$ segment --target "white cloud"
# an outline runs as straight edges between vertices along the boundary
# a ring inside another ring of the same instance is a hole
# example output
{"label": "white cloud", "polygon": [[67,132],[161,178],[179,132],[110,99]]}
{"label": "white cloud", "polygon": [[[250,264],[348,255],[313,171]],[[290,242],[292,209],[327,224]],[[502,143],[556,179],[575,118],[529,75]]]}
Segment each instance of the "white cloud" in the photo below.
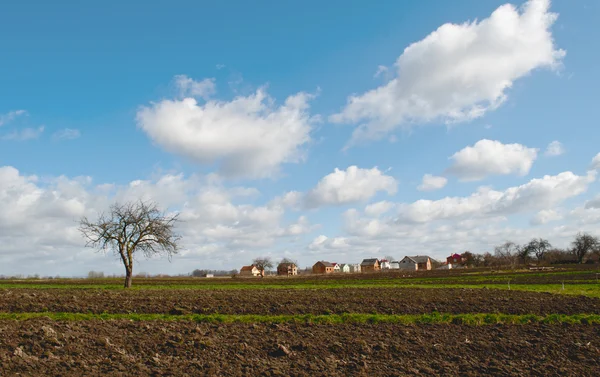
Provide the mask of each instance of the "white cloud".
{"label": "white cloud", "polygon": [[351,166],[344,170],[336,169],[331,173],[321,179],[315,187],[307,193],[304,199],[306,207],[313,208],[328,205],[341,205],[358,202],[365,201],[371,198],[381,191],[384,191],[391,195],[396,193],[397,187],[397,182],[393,177],[385,175],[376,167],[369,169],[363,169],[356,166]]}
{"label": "white cloud", "polygon": [[52,136],[53,140],[73,140],[79,138],[81,135],[80,131],[76,129],[65,128],[65,129],[60,130],[55,132]]}
{"label": "white cloud", "polygon": [[0,114],[0,127],[12,121],[16,118],[23,115],[27,115],[27,112],[24,110],[14,110],[16,111],[11,111],[5,114]]}
{"label": "white cloud", "polygon": [[600,195],[597,195],[596,197],[591,200],[587,201],[585,204],[585,209],[600,209]]}
{"label": "white cloud", "polygon": [[546,157],[547,156],[557,156],[561,155],[565,153],[565,150],[562,144],[558,141],[552,141],[548,146],[545,152]]}
{"label": "white cloud", "polygon": [[531,223],[533,225],[540,225],[548,223],[552,221],[555,221],[560,220],[563,218],[561,214],[555,210],[551,209],[545,209],[547,210],[542,210],[540,211],[532,218]]}
{"label": "white cloud", "polygon": [[592,159],[591,168],[594,169],[600,170],[600,153],[599,153]]}
{"label": "white cloud", "polygon": [[439,176],[434,176],[430,174],[425,174],[422,179],[422,184],[416,188],[420,191],[432,191],[440,189],[444,187],[447,183],[447,178]]}
{"label": "white cloud", "polygon": [[586,176],[578,176],[570,172],[564,172],[554,176],[547,175],[542,178],[534,179],[523,185],[509,188],[503,191],[497,191],[483,187],[469,197],[447,197],[436,201],[428,200],[419,200],[410,204],[399,205],[399,211],[397,221],[411,223],[425,223],[437,220],[464,217],[500,216],[515,213],[552,208],[566,199],[579,195],[587,190],[589,184],[595,181],[596,175],[594,171],[590,171]]}
{"label": "white cloud", "polygon": [[226,65],[224,64],[216,64],[216,69],[219,70],[220,70],[226,67]]}
{"label": "white cloud", "polygon": [[178,90],[181,97],[198,97],[202,98],[206,100],[216,92],[215,78],[208,78],[201,81],[196,81],[189,77],[185,75],[178,75],[174,77],[174,82]]}
{"label": "white cloud", "polygon": [[521,176],[528,174],[534,161],[537,157],[537,149],[527,147],[520,144],[503,144],[498,141],[483,139],[471,146],[466,147],[450,157],[453,162],[448,172],[457,176],[464,181],[474,181],[483,179],[488,176],[493,175],[504,175],[515,174]]}
{"label": "white cloud", "polygon": [[33,139],[37,139],[43,133],[45,128],[44,126],[41,126],[37,128],[25,128],[19,131],[16,130],[4,135],[0,138],[3,140],[8,140],[25,141]]}
{"label": "white cloud", "polygon": [[393,203],[386,201],[381,201],[366,206],[364,211],[366,215],[374,217],[378,217],[382,215],[390,210],[394,207],[394,203]]}
{"label": "white cloud", "polygon": [[330,117],[331,122],[342,123],[363,123],[354,131],[351,143],[359,142],[365,139],[379,139],[400,126],[410,127],[411,124],[437,121],[456,122],[466,121],[483,116],[487,112],[500,106],[507,99],[507,91],[515,81],[540,68],[554,69],[560,65],[566,51],[556,49],[550,29],[558,15],[549,12],[550,0],[530,0],[519,10],[509,4],[501,6],[486,19],[460,24],[444,24],[425,38],[407,47],[396,61],[395,66],[397,76],[382,86],[362,94],[349,97],[347,105],[341,112]]}
{"label": "white cloud", "polygon": [[382,75],[386,75],[389,69],[388,68],[388,67],[381,65],[379,65],[375,74],[374,75],[375,79],[376,78]]}
{"label": "white cloud", "polygon": [[225,187],[213,182],[212,178],[166,174],[151,180],[135,180],[126,185],[101,184],[93,185],[90,177],[68,178],[64,176],[44,179],[35,176],[21,174],[15,167],[0,167],[0,274],[30,273],[51,274],[84,274],[100,265],[106,269],[120,271],[119,262],[84,248],[84,242],[77,230],[79,218],[84,215],[93,218],[115,201],[155,199],[161,207],[180,212],[181,221],[176,229],[183,236],[181,253],[173,260],[172,266],[140,260],[139,266],[154,266],[156,272],[174,269],[178,273],[191,271],[196,265],[190,266],[190,261],[201,262],[211,260],[213,264],[231,268],[227,263],[243,263],[235,259],[244,253],[262,253],[265,249],[283,245],[315,229],[306,217],[301,215],[296,221],[287,221],[284,217],[285,211],[281,206],[271,205],[236,204],[256,189],[241,187]]}
{"label": "white cloud", "polygon": [[257,178],[270,176],[277,172],[282,163],[297,163],[303,159],[303,146],[310,141],[311,126],[317,120],[308,113],[308,101],[313,97],[305,93],[298,93],[287,98],[282,105],[276,106],[273,99],[267,95],[262,88],[255,93],[246,97],[240,96],[229,102],[211,100],[202,105],[192,98],[186,98],[182,100],[166,100],[143,107],[137,113],[138,126],[145,131],[154,142],[170,152],[180,154],[202,164],[219,163],[219,172],[226,176],[247,177]]}

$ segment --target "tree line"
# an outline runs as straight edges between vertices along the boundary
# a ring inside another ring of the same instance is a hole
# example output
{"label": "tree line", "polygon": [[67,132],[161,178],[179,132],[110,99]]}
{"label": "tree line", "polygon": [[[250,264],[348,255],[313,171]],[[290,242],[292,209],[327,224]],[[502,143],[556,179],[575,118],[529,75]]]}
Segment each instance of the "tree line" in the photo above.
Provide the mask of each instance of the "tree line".
{"label": "tree line", "polygon": [[507,266],[514,268],[520,265],[525,265],[533,263],[540,264],[557,264],[584,263],[588,257],[595,255],[600,257],[600,239],[587,233],[578,233],[571,243],[570,247],[563,249],[553,247],[551,243],[547,240],[542,238],[535,238],[525,244],[519,245],[509,240],[501,245],[495,247],[493,253],[474,254],[468,251],[462,254],[464,260],[464,264],[474,267],[490,267]]}

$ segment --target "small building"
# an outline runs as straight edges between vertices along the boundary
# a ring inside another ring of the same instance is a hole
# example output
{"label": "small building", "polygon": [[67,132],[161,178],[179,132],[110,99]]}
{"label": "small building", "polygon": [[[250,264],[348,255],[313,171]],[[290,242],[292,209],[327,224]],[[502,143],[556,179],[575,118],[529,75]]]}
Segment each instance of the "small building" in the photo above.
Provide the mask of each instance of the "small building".
{"label": "small building", "polygon": [[398,261],[391,261],[390,264],[389,269],[393,269],[392,270],[396,269],[400,269],[400,262]]}
{"label": "small building", "polygon": [[341,272],[340,267],[341,266],[337,263],[333,262],[331,263],[333,266],[333,271],[334,273],[338,273]]}
{"label": "small building", "polygon": [[461,254],[456,253],[446,258],[447,265],[448,264],[462,264],[466,262],[466,258],[461,255]]}
{"label": "small building", "polygon": [[359,264],[350,264],[349,266],[351,274],[352,273],[360,273],[361,271],[361,265]]}
{"label": "small building", "polygon": [[277,268],[277,274],[280,276],[294,276],[298,273],[296,264],[294,263],[280,263]]}
{"label": "small building", "polygon": [[380,269],[383,270],[389,270],[390,268],[390,262],[386,259],[382,259],[380,262]]}
{"label": "small building", "polygon": [[364,259],[360,265],[361,271],[362,272],[373,272],[380,271],[380,264],[378,259],[377,258],[374,258],[370,259]]}
{"label": "small building", "polygon": [[207,274],[203,274],[202,277],[207,278],[213,278],[214,276],[214,274],[210,273],[205,273]]}
{"label": "small building", "polygon": [[248,266],[243,266],[240,270],[240,275],[245,276],[259,276],[261,275],[261,271],[254,265],[250,265]]}
{"label": "small building", "polygon": [[350,265],[348,264],[340,264],[340,272],[345,273],[350,273],[351,271]]}
{"label": "small building", "polygon": [[318,261],[313,265],[312,270],[313,274],[324,274],[333,273],[334,271],[334,266],[332,263],[325,261]]}
{"label": "small building", "polygon": [[421,270],[431,270],[432,268],[431,258],[427,256],[406,256],[400,261],[399,265],[400,269],[412,270],[416,271]]}

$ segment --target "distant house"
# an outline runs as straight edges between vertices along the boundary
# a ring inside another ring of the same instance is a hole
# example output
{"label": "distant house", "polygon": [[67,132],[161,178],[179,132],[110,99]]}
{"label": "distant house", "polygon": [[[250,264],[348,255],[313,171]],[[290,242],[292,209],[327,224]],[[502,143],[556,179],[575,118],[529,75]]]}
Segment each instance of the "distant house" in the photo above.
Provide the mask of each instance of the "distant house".
{"label": "distant house", "polygon": [[245,276],[259,276],[261,275],[261,271],[254,265],[250,265],[248,266],[243,266],[240,270],[240,275]]}
{"label": "distant house", "polygon": [[280,276],[294,276],[298,273],[296,264],[294,263],[280,263],[277,268],[277,274]]}
{"label": "distant house", "polygon": [[392,269],[399,269],[400,267],[400,262],[398,261],[392,261],[388,264],[390,264],[389,268]]}
{"label": "distant house", "polygon": [[350,265],[348,264],[340,264],[340,272],[345,273],[350,273],[351,271]]}
{"label": "distant house", "polygon": [[406,256],[400,261],[399,265],[400,269],[413,270],[417,271],[418,270],[431,270],[432,268],[431,258],[427,256]]}
{"label": "distant house", "polygon": [[390,268],[390,262],[386,259],[382,259],[380,262],[380,269],[383,270],[389,270]]}
{"label": "distant house", "polygon": [[313,274],[322,274],[333,273],[334,271],[334,266],[332,263],[325,261],[318,261],[313,265],[312,270]]}
{"label": "distant house", "polygon": [[202,277],[209,278],[213,278],[214,276],[214,274],[210,273],[205,273],[207,274],[203,274]]}
{"label": "distant house", "polygon": [[340,269],[340,265],[337,263],[333,262],[331,263],[333,266],[333,272],[337,273],[341,271]]}
{"label": "distant house", "polygon": [[373,272],[380,271],[380,264],[378,259],[377,258],[374,258],[370,259],[364,259],[360,265],[361,269],[361,272]]}
{"label": "distant house", "polygon": [[361,265],[359,264],[350,264],[349,266],[351,274],[352,273],[360,273],[361,271]]}
{"label": "distant house", "polygon": [[466,262],[466,258],[464,257],[460,254],[455,253],[448,257],[446,259],[447,264],[462,264]]}

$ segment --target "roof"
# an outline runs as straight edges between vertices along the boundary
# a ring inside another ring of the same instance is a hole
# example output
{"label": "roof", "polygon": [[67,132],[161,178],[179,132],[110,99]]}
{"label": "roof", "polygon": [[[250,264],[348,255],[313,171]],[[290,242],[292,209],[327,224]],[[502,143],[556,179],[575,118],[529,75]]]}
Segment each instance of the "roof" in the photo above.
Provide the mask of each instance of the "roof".
{"label": "roof", "polygon": [[377,258],[373,258],[371,259],[364,259],[361,264],[361,266],[365,266],[374,265],[378,262],[378,260]]}
{"label": "roof", "polygon": [[315,264],[319,263],[323,264],[326,267],[334,267],[334,264],[331,263],[326,261],[319,261],[316,263]]}
{"label": "roof", "polygon": [[247,266],[243,266],[240,271],[252,271],[255,267],[254,265],[251,265]]}
{"label": "roof", "polygon": [[416,263],[426,263],[428,259],[432,259],[430,257],[426,256],[410,256],[409,258],[415,262]]}

